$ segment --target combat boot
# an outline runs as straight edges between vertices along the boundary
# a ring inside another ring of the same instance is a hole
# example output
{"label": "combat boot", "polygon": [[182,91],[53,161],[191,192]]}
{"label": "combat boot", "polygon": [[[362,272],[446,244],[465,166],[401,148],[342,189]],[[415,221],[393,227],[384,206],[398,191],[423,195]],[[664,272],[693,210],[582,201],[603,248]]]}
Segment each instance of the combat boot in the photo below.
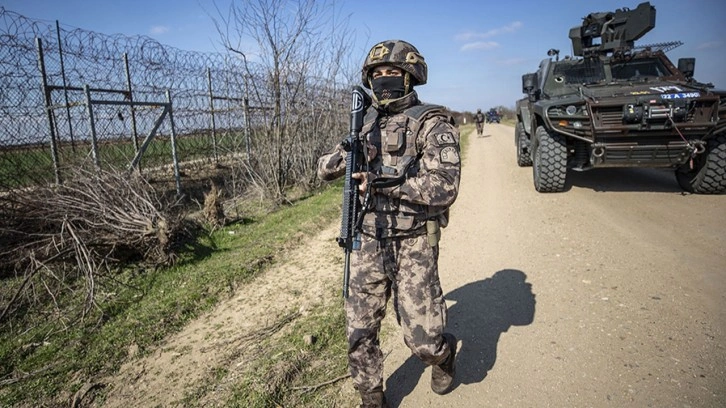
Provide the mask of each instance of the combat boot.
{"label": "combat boot", "polygon": [[362,402],[359,408],[389,408],[388,404],[387,404],[384,392],[381,390],[375,390],[373,391],[360,391]]}
{"label": "combat boot", "polygon": [[456,338],[451,334],[445,333],[443,334],[444,340],[449,344],[450,354],[441,364],[432,366],[432,372],[431,387],[434,392],[441,395],[445,394],[451,391],[455,374],[455,361],[457,342]]}

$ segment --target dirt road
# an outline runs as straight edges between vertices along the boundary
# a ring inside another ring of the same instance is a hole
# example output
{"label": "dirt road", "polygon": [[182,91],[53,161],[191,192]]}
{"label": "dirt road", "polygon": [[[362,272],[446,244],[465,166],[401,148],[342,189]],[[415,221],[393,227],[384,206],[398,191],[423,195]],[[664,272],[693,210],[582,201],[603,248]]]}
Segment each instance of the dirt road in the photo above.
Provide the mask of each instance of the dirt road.
{"label": "dirt road", "polygon": [[429,389],[430,370],[411,357],[398,334],[386,337],[384,352],[391,352],[386,361],[387,395],[395,407],[726,407],[726,196],[683,195],[671,171],[648,169],[605,169],[568,175],[568,192],[542,195],[532,188],[532,169],[517,167],[511,126],[488,124],[482,138],[472,134],[469,151],[464,163],[460,195],[452,210],[452,219],[443,236],[440,264],[442,284],[448,301],[450,330],[460,339],[456,388],[447,396],[438,396]]}

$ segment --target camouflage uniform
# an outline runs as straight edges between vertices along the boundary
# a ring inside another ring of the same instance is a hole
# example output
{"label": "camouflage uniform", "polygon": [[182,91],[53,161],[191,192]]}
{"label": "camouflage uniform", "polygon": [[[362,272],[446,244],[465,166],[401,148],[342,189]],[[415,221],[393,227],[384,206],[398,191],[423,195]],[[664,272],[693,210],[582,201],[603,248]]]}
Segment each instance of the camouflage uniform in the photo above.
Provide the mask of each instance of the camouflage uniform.
{"label": "camouflage uniform", "polygon": [[[362,133],[378,154],[369,161],[369,178],[379,178],[405,176],[401,185],[373,190],[370,209],[364,217],[362,227],[362,248],[351,255],[350,295],[346,301],[349,366],[354,385],[361,393],[383,389],[383,357],[379,345],[379,332],[389,298],[393,295],[393,304],[397,319],[403,330],[404,340],[413,353],[428,365],[439,365],[455,352],[443,336],[447,318],[447,311],[438,275],[439,229],[448,223],[448,209],[457,197],[460,174],[459,133],[452,120],[440,106],[421,104],[415,91],[410,90],[405,96],[383,104],[374,96],[374,103],[367,113]],[[340,144],[330,153],[318,159],[318,176],[325,180],[332,180],[345,174],[345,152]],[[395,55],[397,43],[383,42],[372,49],[369,58],[379,45],[386,45]],[[422,81],[420,76],[405,81],[416,84],[425,83],[425,70]],[[371,87],[366,74],[364,69],[364,84]]]}
{"label": "camouflage uniform", "polygon": [[483,113],[482,114],[481,109],[479,109],[476,114],[475,117],[476,126],[477,132],[479,135],[483,134],[483,125],[485,121],[485,117]]}

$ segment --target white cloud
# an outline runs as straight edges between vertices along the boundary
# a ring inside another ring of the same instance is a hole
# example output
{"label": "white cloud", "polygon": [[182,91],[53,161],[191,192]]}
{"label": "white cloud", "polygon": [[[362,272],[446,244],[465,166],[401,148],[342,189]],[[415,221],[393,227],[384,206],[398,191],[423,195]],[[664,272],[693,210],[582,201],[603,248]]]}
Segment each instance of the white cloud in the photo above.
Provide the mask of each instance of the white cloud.
{"label": "white cloud", "polygon": [[722,44],[721,42],[717,41],[710,41],[712,42],[708,42],[700,44],[695,48],[699,50],[711,49],[720,48]]}
{"label": "white cloud", "polygon": [[478,42],[473,42],[465,44],[461,47],[461,51],[476,50],[488,50],[493,49],[499,47],[499,43],[491,41],[480,41]]}
{"label": "white cloud", "polygon": [[504,34],[509,33],[515,32],[523,26],[523,23],[519,21],[516,21],[504,26],[492,29],[482,33],[469,31],[459,34],[454,38],[458,41],[465,41],[480,40],[485,39]]}
{"label": "white cloud", "polygon": [[170,30],[168,26],[156,25],[158,26],[152,26],[150,30],[150,34],[153,35],[158,35],[166,33]]}
{"label": "white cloud", "polygon": [[475,32],[466,32],[464,33],[458,34],[455,38],[456,41],[470,41],[474,39],[479,38],[479,34]]}

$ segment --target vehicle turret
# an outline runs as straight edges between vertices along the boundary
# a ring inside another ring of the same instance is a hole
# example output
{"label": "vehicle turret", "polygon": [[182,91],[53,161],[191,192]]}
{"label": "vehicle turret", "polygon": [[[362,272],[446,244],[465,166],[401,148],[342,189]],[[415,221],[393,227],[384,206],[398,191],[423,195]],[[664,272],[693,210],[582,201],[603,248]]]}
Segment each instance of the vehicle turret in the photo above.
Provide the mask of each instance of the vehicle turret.
{"label": "vehicle turret", "polygon": [[584,17],[581,25],[570,29],[569,36],[572,42],[574,56],[593,56],[626,51],[632,49],[635,41],[639,39],[655,27],[656,10],[648,1],[638,5],[636,9],[622,8],[612,12],[599,12],[591,13]]}

